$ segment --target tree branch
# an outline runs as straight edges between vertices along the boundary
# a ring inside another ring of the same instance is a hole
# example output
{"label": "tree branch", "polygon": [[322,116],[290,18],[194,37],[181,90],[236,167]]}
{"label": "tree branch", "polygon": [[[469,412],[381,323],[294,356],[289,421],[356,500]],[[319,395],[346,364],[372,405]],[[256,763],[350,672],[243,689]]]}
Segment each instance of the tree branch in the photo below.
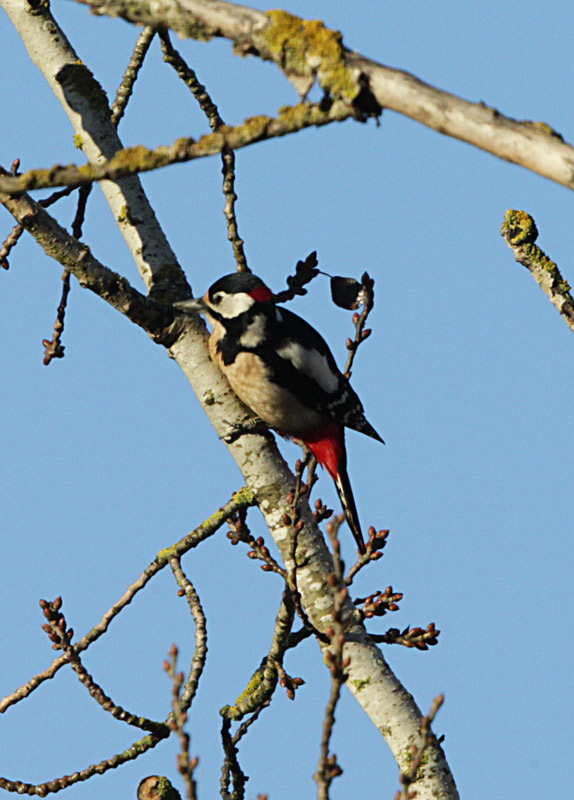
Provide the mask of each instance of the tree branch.
{"label": "tree branch", "polygon": [[574,302],[569,283],[563,278],[557,265],[541,249],[535,242],[538,236],[538,232],[534,219],[524,211],[514,210],[507,210],[501,230],[501,234],[513,252],[516,260],[528,269],[541,288],[547,295],[551,302],[555,306],[570,329],[574,332]]}
{"label": "tree branch", "polygon": [[[111,159],[120,147],[101,91],[86,91],[86,80],[93,89],[93,78],[70,48],[63,57],[58,44],[66,38],[51,19],[46,4],[34,10],[23,0],[1,0],[15,21],[32,57],[41,68],[75,124],[90,122],[89,139],[104,158]],[[421,713],[409,692],[403,687],[387,665],[380,650],[369,638],[362,624],[353,617],[344,647],[344,659],[351,658],[347,684],[388,744],[402,769],[408,765],[412,745],[421,742]],[[290,563],[290,526],[283,521],[289,510],[287,494],[295,485],[294,477],[272,441],[266,436],[247,434],[226,445],[245,476],[249,491],[253,493],[286,564]],[[189,380],[220,438],[228,432],[229,420],[245,419],[247,412],[208,355],[205,328],[192,316],[185,323],[176,317],[179,335],[168,349]],[[141,216],[136,209],[149,206],[138,181],[132,199],[117,201],[117,188],[109,192],[108,200],[120,225],[133,227],[130,244],[147,285],[157,284],[156,277],[164,278],[169,297],[188,290],[180,269],[151,210],[144,225],[132,226],[129,220]],[[331,622],[332,596],[327,577],[333,570],[331,557],[307,503],[301,502],[301,519],[304,524],[298,535],[298,558],[297,583],[306,612],[316,628],[324,632]],[[458,794],[442,750],[436,742],[430,746],[416,786],[419,800],[457,798]],[[45,229],[51,225],[49,219],[33,214],[30,230],[50,255],[75,266],[67,251],[55,250]],[[122,283],[128,309],[142,307],[144,297]],[[229,3],[196,3],[203,8],[229,10]],[[153,257],[141,265],[142,238],[146,255],[148,241]],[[117,297],[117,292],[103,292],[102,296],[109,302]],[[157,313],[171,314],[170,308],[156,304]],[[344,613],[355,614],[349,599]],[[30,201],[21,197],[8,201],[14,204]],[[168,559],[172,549],[159,554],[158,558]],[[104,281],[118,276],[100,273]],[[78,92],[78,83],[84,87],[84,93]],[[71,108],[70,100],[82,108]],[[107,135],[114,136],[112,147]],[[135,5],[145,10],[144,2]],[[116,307],[126,313],[118,301]],[[153,246],[154,236],[160,245]],[[166,263],[170,269],[161,271]]]}
{"label": "tree branch", "polygon": [[91,253],[90,249],[72,236],[38,203],[25,194],[13,197],[0,191],[0,201],[22,226],[31,233],[46,253],[55,259],[74,275],[82,286],[89,289],[101,297],[139,326],[146,330],[155,341],[169,346],[183,330],[182,319],[176,317],[171,307],[163,305],[139,292],[131,286],[127,279],[101,264]]}
{"label": "tree branch", "polygon": [[[356,82],[362,76],[367,83],[371,101],[382,107],[398,112],[438,132],[464,141],[503,159],[522,166],[569,188],[574,189],[574,148],[565,142],[549,125],[527,121],[517,121],[482,103],[473,103],[430,85],[406,71],[391,68],[343,47],[344,65]],[[148,0],[133,3],[128,0],[77,0],[91,7],[95,13],[121,17],[136,24],[163,25],[176,31],[180,36],[204,40],[217,36],[230,39],[239,53],[257,55],[266,60],[276,61],[294,83],[315,78],[334,96],[328,66],[318,65],[310,77],[306,52],[295,49],[286,63],[285,49],[277,45],[286,26],[299,27],[306,21],[283,12],[264,12],[221,0],[164,0],[161,4]],[[324,41],[326,29],[316,27],[315,40]],[[302,47],[309,47],[309,36],[303,40]]]}
{"label": "tree branch", "polygon": [[335,121],[343,121],[353,114],[345,103],[334,103],[326,112],[317,104],[302,103],[280,109],[279,116],[275,118],[262,115],[250,118],[235,126],[222,125],[214,132],[203,136],[197,140],[186,137],[179,138],[172,144],[149,149],[142,145],[119,150],[109,160],[81,166],[71,164],[66,166],[58,165],[48,168],[33,169],[14,177],[6,173],[0,179],[0,191],[14,194],[24,191],[62,186],[88,184],[96,181],[117,180],[174,164],[233,151],[264,140],[280,137],[314,126],[322,126]]}

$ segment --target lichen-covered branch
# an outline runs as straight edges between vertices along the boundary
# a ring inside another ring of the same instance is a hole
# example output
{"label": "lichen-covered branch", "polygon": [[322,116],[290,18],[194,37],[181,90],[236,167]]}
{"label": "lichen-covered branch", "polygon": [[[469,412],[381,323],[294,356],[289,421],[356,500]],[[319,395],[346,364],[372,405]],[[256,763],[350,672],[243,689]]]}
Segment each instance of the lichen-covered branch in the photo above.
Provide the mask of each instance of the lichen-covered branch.
{"label": "lichen-covered branch", "polygon": [[507,243],[512,250],[517,261],[528,269],[541,288],[547,295],[570,329],[574,332],[574,302],[569,284],[562,276],[558,267],[541,249],[535,242],[538,236],[538,232],[534,219],[524,211],[510,209],[506,212],[501,232]]}
{"label": "lichen-covered branch", "polygon": [[270,649],[262,665],[252,677],[246,689],[232,706],[225,706],[220,712],[223,716],[232,720],[240,720],[247,714],[251,714],[270,700],[275,690],[278,679],[278,667],[282,665],[284,654],[287,649],[295,615],[295,608],[290,590],[286,587],[276,619],[274,632]]}
{"label": "lichen-covered branch", "polygon": [[150,734],[135,742],[125,750],[108,758],[79,771],[75,771],[72,775],[67,775],[41,784],[35,785],[0,777],[0,788],[13,793],[44,797],[48,794],[58,792],[72,785],[89,779],[96,774],[103,774],[111,769],[114,769],[129,761],[134,760],[157,745],[170,734],[164,733],[162,734]]}
{"label": "lichen-covered branch", "polygon": [[279,116],[275,118],[262,115],[250,118],[236,126],[220,126],[216,131],[197,140],[190,138],[180,138],[172,144],[151,149],[141,145],[120,150],[107,161],[80,166],[72,165],[55,165],[49,168],[33,169],[14,177],[7,174],[0,176],[0,191],[10,193],[61,186],[86,184],[96,181],[117,180],[177,163],[220,154],[228,150],[236,150],[257,142],[287,135],[314,126],[319,126],[346,119],[353,113],[343,102],[333,104],[327,112],[317,104],[304,103],[280,109]]}
{"label": "lichen-covered branch", "polygon": [[283,12],[265,12],[221,0],[165,0],[161,3],[145,0],[134,3],[129,0],[77,0],[91,7],[95,13],[121,17],[136,24],[165,25],[184,37],[206,40],[215,36],[222,36],[231,40],[238,53],[258,56],[276,62],[302,93],[316,78],[332,96],[342,98],[367,115],[381,107],[398,112],[438,132],[464,141],[503,159],[522,166],[569,188],[574,189],[574,148],[547,124],[516,120],[481,102],[473,103],[428,84],[406,71],[390,68],[341,46],[343,57],[338,59],[338,31],[329,31],[323,26]]}

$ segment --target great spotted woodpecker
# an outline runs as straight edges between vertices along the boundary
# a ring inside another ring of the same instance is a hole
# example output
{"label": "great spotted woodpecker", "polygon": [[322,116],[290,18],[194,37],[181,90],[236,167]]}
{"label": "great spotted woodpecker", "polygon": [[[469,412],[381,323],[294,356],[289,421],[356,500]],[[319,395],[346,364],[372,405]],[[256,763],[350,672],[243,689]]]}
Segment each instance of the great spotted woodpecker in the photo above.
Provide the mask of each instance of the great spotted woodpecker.
{"label": "great spotted woodpecker", "polygon": [[239,398],[259,417],[282,436],[302,441],[333,478],[349,524],[361,553],[366,552],[355,502],[348,476],[344,428],[351,428],[382,442],[381,437],[365,418],[362,403],[337,366],[329,347],[319,333],[303,319],[290,311],[276,306],[273,294],[261,279],[249,273],[239,272],[223,277],[213,284],[203,297],[176,303],[177,308],[186,312],[204,313],[214,328],[209,341],[210,357],[218,365]]}

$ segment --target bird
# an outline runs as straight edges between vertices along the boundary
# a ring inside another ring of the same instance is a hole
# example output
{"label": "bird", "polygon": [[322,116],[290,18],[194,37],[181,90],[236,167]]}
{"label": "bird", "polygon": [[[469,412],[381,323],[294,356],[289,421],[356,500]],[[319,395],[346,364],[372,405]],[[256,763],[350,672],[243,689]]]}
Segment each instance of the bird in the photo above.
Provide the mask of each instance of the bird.
{"label": "bird", "polygon": [[345,443],[345,428],[354,429],[384,444],[381,437],[365,417],[363,405],[347,379],[340,371],[329,347],[318,331],[304,319],[287,309],[276,305],[273,293],[262,279],[249,272],[236,272],[219,278],[202,297],[185,300],[173,304],[177,309],[186,313],[200,312],[214,328],[209,339],[210,356],[226,378],[236,394],[265,424],[283,437],[300,441],[310,450],[334,481],[348,523],[360,553],[364,554],[366,550],[356,505],[347,470],[347,455]]}

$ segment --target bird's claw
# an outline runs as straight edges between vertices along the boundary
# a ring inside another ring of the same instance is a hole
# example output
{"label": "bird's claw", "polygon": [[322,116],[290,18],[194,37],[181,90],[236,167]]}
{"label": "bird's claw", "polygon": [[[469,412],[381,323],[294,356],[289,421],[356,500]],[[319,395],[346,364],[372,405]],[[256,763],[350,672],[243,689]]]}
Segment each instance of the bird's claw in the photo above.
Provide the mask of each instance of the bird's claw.
{"label": "bird's claw", "polygon": [[224,419],[224,422],[230,426],[231,430],[226,434],[220,437],[225,443],[230,444],[236,441],[240,436],[248,434],[261,435],[268,438],[272,438],[271,432],[267,424],[259,417],[251,417],[241,422],[230,422]]}

